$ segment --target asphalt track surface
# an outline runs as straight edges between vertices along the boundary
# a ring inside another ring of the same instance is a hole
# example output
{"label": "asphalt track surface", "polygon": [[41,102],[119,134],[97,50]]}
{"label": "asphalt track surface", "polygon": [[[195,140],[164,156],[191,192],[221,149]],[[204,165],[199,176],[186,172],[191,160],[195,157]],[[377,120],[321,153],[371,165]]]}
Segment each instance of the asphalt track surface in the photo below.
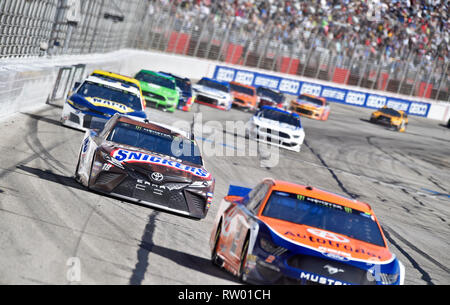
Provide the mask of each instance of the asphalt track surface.
{"label": "asphalt track surface", "polygon": [[[391,249],[406,266],[406,284],[450,284],[450,130],[435,121],[411,117],[406,133],[398,133],[368,122],[370,110],[333,104],[329,121],[325,122],[302,119],[307,139],[300,153],[281,150],[277,166],[271,167],[264,164],[265,155],[247,156],[205,156],[207,168],[216,179],[215,197],[208,215],[204,220],[198,221],[89,192],[74,181],[73,176],[83,133],[60,125],[59,120],[62,102],[30,112],[23,112],[0,121],[0,284],[239,284],[229,274],[213,266],[210,262],[209,237],[220,200],[227,193],[229,183],[253,186],[263,178],[270,177],[310,185],[370,203],[381,223]],[[151,109],[149,115],[150,119],[168,124],[181,120],[192,121],[193,112],[201,112],[205,121],[247,121],[251,114],[234,109],[228,112],[198,105],[189,113],[177,111],[173,114]],[[74,259],[80,263],[80,282],[71,275]],[[234,144],[215,143],[234,150]],[[244,135],[231,133],[231,138],[239,138]],[[200,144],[211,143],[206,136]]]}

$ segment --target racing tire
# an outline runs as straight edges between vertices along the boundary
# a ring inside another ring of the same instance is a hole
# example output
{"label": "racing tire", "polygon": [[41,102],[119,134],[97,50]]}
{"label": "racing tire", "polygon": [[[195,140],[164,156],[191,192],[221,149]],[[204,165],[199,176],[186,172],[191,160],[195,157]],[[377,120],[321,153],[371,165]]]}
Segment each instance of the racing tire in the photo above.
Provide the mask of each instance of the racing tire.
{"label": "racing tire", "polygon": [[211,253],[211,260],[212,264],[221,267],[221,264],[222,266],[221,260],[217,254],[217,250],[220,238],[221,232],[221,222],[220,220],[218,227],[217,227],[215,236],[214,245],[213,249]]}
{"label": "racing tire", "polygon": [[239,271],[238,273],[239,279],[241,282],[245,282],[246,280],[246,275],[244,271],[245,266],[247,261],[248,248],[249,242],[249,238],[247,233],[247,236],[244,242],[244,244],[241,252],[240,261]]}
{"label": "racing tire", "polygon": [[78,173],[80,163],[81,155],[81,149],[80,151],[76,167],[75,172],[74,178],[76,182],[81,183],[80,177]]}

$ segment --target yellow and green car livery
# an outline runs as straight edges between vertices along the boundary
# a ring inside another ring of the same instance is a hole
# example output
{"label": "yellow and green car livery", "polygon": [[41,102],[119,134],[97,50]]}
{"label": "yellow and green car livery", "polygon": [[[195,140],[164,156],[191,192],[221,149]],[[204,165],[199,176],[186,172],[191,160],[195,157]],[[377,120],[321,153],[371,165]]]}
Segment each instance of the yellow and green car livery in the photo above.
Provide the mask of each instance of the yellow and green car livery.
{"label": "yellow and green car livery", "polygon": [[141,70],[136,74],[135,79],[140,80],[140,85],[142,89],[143,95],[147,105],[151,107],[158,108],[167,111],[174,112],[177,107],[179,99],[179,93],[176,88],[176,83],[174,78],[169,76],[165,76],[153,71],[145,70]]}
{"label": "yellow and green car livery", "polygon": [[405,132],[408,121],[408,116],[404,111],[398,110],[385,106],[372,113],[370,120],[370,122],[388,126],[400,132]]}

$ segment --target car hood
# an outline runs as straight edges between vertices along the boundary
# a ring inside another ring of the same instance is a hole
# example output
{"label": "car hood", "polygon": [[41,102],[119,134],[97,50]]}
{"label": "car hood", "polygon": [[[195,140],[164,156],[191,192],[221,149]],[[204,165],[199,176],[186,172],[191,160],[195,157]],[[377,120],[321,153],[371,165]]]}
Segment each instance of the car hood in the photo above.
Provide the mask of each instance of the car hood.
{"label": "car hood", "polygon": [[269,227],[273,240],[282,246],[289,247],[289,242],[295,246],[299,246],[334,256],[335,259],[340,258],[343,260],[348,260],[372,263],[389,263],[395,258],[386,247],[382,247],[354,239],[344,235],[304,225],[295,224],[281,220],[262,216],[258,217]]}
{"label": "car hood", "polygon": [[312,103],[300,101],[296,100],[298,101],[294,101],[292,102],[298,105],[303,108],[311,110],[320,109],[324,107],[323,105],[319,105]]}
{"label": "car hood", "polygon": [[242,93],[238,92],[234,92],[232,93],[235,98],[238,98],[246,101],[250,101],[251,102],[256,101],[256,96],[252,96]]}
{"label": "car hood", "polygon": [[107,151],[110,156],[123,163],[127,164],[131,164],[133,168],[136,167],[145,172],[158,172],[166,176],[178,176],[182,178],[186,178],[193,181],[210,180],[212,175],[204,169],[204,167],[179,160],[171,157],[124,145],[113,145],[103,144],[103,150]]}
{"label": "car hood", "polygon": [[197,85],[193,85],[193,88],[198,91],[211,95],[218,97],[223,99],[228,97],[230,93],[226,93],[220,90],[215,89],[210,87],[208,87],[201,85],[195,84]]}
{"label": "car hood", "polygon": [[84,106],[96,111],[103,113],[106,115],[111,116],[115,114],[115,113],[119,113],[146,118],[145,112],[131,108],[121,103],[100,98],[94,96],[90,97],[83,96],[78,94],[73,94],[69,99],[73,102],[82,106]]}
{"label": "car hood", "polygon": [[165,96],[176,96],[178,95],[178,91],[176,89],[172,89],[161,86],[151,83],[149,83],[141,81],[140,83],[141,85],[141,89],[144,91],[146,91],[159,94]]}
{"label": "car hood", "polygon": [[254,116],[252,120],[260,126],[267,128],[276,129],[280,131],[290,132],[295,131],[299,132],[303,130],[303,128],[294,126],[286,123],[284,123],[274,120]]}

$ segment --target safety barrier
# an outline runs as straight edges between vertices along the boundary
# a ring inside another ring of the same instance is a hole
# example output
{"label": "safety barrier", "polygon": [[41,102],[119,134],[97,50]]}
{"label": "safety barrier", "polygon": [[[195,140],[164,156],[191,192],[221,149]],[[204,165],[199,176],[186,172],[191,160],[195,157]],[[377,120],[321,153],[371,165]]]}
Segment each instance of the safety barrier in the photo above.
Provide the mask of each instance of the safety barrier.
{"label": "safety barrier", "polygon": [[377,109],[385,106],[404,111],[408,114],[424,117],[427,117],[431,104],[417,101],[409,100],[405,98],[389,96],[384,94],[370,93],[352,89],[327,85],[304,81],[247,70],[244,70],[231,67],[218,65],[215,69],[213,78],[221,81],[234,81],[257,87],[263,86],[278,90],[284,93],[293,95],[308,94],[324,97],[329,101],[355,106]]}
{"label": "safety barrier", "polygon": [[[46,102],[63,98],[72,87],[74,81],[84,77],[95,69],[103,69],[132,76],[141,69],[170,72],[190,78],[194,81],[206,76],[225,81],[236,81],[255,86],[264,86],[282,91],[287,94],[298,95],[302,93],[307,93],[326,97],[330,101],[350,105],[375,109],[386,105],[393,108],[404,110],[409,114],[447,122],[450,115],[450,104],[445,102],[424,101],[409,99],[400,95],[389,95],[383,92],[369,90],[365,91],[343,85],[339,87],[330,82],[314,82],[307,79],[274,72],[270,74],[262,70],[244,70],[231,65],[220,65],[215,61],[174,54],[136,50],[123,50],[102,55],[90,56],[83,55],[71,57],[64,61],[49,60],[46,65],[36,65],[32,61],[24,62],[20,65],[0,66],[0,117],[20,111],[32,106],[42,105]],[[296,63],[285,62],[286,70]]]}

